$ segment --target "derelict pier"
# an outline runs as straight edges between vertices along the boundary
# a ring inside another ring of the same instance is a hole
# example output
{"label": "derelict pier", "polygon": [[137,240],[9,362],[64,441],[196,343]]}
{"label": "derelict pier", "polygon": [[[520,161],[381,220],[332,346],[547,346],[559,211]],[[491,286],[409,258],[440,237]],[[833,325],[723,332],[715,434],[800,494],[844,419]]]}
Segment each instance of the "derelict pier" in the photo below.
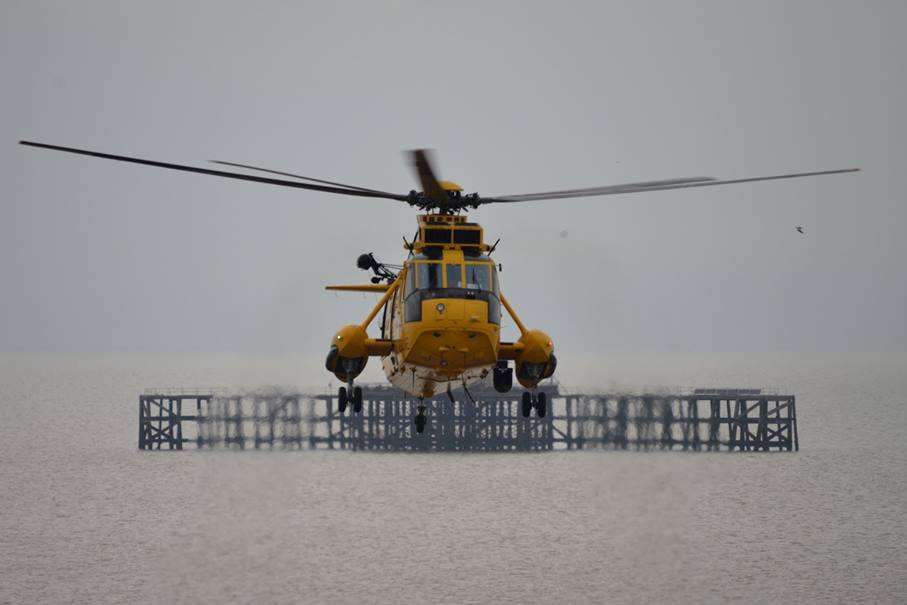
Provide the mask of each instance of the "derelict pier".
{"label": "derelict pier", "polygon": [[229,393],[212,390],[184,390],[150,389],[139,397],[138,448],[147,450],[224,447],[234,449],[332,449],[402,451],[539,451],[564,449],[669,450],[698,451],[795,451],[799,450],[795,395],[766,394],[757,389],[696,389],[689,393],[627,394],[586,394],[561,392],[557,385],[539,386],[548,396],[548,412],[544,418],[521,416],[519,390],[502,395],[490,389],[470,389],[474,400],[455,390],[453,403],[445,395],[426,401],[428,420],[424,434],[417,434],[413,424],[416,402],[388,386],[365,386],[362,414],[339,413],[336,395],[281,392]]}

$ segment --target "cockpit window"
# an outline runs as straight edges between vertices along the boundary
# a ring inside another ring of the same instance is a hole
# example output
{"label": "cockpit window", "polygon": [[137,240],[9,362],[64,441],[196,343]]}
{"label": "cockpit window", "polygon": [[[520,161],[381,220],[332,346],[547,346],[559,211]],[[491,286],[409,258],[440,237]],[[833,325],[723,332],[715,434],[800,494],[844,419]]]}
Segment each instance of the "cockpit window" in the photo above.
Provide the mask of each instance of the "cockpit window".
{"label": "cockpit window", "polygon": [[475,289],[488,291],[492,291],[491,278],[491,265],[487,264],[476,264],[468,263],[466,266],[466,276],[465,280],[467,289]]}
{"label": "cockpit window", "polygon": [[446,266],[446,270],[447,288],[462,288],[462,269],[460,264],[454,264],[448,263]]}
{"label": "cockpit window", "polygon": [[423,303],[428,300],[443,298],[475,300],[487,303],[487,321],[500,326],[501,314],[496,270],[494,265],[486,258],[481,261],[462,264],[457,262],[439,262],[422,257],[417,259],[408,259],[406,267],[407,271],[403,321],[407,323],[421,321]]}
{"label": "cockpit window", "polygon": [[415,265],[418,271],[418,280],[417,287],[420,289],[437,289],[442,287],[441,268],[441,263],[435,262],[420,262]]}

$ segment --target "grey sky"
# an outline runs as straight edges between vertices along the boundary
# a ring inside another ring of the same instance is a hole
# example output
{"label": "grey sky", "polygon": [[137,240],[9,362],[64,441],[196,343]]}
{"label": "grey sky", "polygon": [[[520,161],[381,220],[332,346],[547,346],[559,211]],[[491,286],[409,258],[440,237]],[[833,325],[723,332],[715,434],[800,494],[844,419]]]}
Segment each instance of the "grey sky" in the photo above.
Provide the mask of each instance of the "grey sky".
{"label": "grey sky", "polygon": [[351,3],[7,2],[0,5],[0,183],[0,350],[142,350],[321,351],[337,326],[362,320],[374,297],[323,292],[325,283],[359,283],[367,277],[353,266],[357,254],[368,250],[393,263],[402,259],[401,236],[413,232],[416,213],[404,205],[227,181],[19,147],[20,138],[200,165],[210,158],[250,163],[404,193],[416,185],[399,151],[416,147],[436,147],[443,177],[489,195],[696,175],[731,177],[861,166],[863,174],[623,196],[542,202],[476,211],[491,240],[499,236],[504,288],[527,324],[549,330],[561,350],[578,353],[618,350],[904,350],[907,346],[907,237],[907,143],[906,4],[902,2]]}

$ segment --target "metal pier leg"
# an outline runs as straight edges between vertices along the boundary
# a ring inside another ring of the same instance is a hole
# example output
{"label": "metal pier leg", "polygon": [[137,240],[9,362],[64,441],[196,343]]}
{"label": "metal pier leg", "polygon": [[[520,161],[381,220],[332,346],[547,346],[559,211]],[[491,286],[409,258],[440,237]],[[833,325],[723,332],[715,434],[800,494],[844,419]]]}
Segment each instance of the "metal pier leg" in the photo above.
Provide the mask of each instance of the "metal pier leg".
{"label": "metal pier leg", "polygon": [[140,449],[146,449],[145,445],[145,424],[146,420],[145,407],[145,399],[142,395],[139,400],[139,404],[138,447]]}
{"label": "metal pier leg", "polygon": [[720,449],[720,434],[721,412],[720,401],[714,398],[709,401],[710,408],[709,425],[708,446],[708,450],[711,451]]}
{"label": "metal pier leg", "polygon": [[660,400],[662,410],[662,415],[660,443],[660,448],[671,450],[674,444],[673,427],[675,422],[675,418],[673,412],[673,403],[670,397],[666,397]]}
{"label": "metal pier leg", "polygon": [[691,398],[688,403],[693,434],[692,435],[692,447],[694,451],[701,451],[700,421],[699,416],[699,401],[695,398]]}
{"label": "metal pier leg", "polygon": [[759,420],[757,437],[759,441],[762,451],[769,451],[769,447],[770,443],[768,431],[768,402],[766,398],[762,397],[759,402]]}
{"label": "metal pier leg", "polygon": [[627,398],[623,397],[618,400],[617,430],[616,441],[619,448],[625,450],[628,448],[628,437],[627,433],[629,422],[629,402]]}
{"label": "metal pier leg", "polygon": [[182,450],[183,448],[182,419],[182,398],[177,399],[177,406],[176,443],[176,450]]}
{"label": "metal pier leg", "polygon": [[794,450],[799,452],[799,443],[797,427],[796,404],[796,396],[791,396],[790,402],[788,408],[788,418],[792,424],[793,430]]}
{"label": "metal pier leg", "polygon": [[576,439],[573,435],[573,399],[568,397],[567,402],[567,449],[571,450],[576,447]]}

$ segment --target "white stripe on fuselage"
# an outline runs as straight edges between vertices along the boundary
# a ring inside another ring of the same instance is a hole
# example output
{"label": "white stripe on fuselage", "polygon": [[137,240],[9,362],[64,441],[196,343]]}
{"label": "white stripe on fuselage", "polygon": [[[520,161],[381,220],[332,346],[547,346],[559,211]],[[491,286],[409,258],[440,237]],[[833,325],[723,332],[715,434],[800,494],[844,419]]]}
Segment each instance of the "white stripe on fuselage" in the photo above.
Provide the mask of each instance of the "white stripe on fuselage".
{"label": "white stripe on fuselage", "polygon": [[391,356],[382,357],[382,365],[388,380],[395,386],[403,390],[411,396],[419,397],[426,393],[439,393],[447,390],[447,383],[450,382],[451,388],[458,388],[465,382],[467,386],[484,379],[490,372],[493,366],[489,365],[479,366],[467,369],[459,376],[452,380],[434,369],[403,363],[392,364]]}

